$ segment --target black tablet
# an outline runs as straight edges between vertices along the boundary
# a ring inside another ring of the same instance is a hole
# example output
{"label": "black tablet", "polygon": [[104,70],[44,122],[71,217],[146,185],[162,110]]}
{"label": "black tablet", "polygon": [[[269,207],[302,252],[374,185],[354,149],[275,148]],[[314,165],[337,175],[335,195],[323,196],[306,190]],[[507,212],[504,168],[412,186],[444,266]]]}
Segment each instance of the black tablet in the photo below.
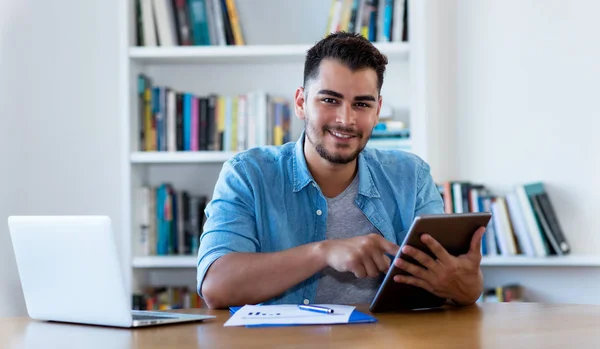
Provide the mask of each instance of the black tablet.
{"label": "black tablet", "polygon": [[[486,227],[491,218],[491,213],[436,214],[416,216],[395,258],[401,258],[415,264],[420,265],[417,261],[401,252],[403,246],[408,245],[416,248],[435,258],[433,254],[421,240],[421,235],[427,233],[440,243],[450,254],[457,256],[468,252],[472,238],[477,229],[482,226]],[[411,275],[405,271],[396,267],[392,264],[370,306],[370,312],[378,312],[408,310],[439,307],[445,304],[446,299],[437,296],[419,287],[395,282],[393,278],[396,274]]]}

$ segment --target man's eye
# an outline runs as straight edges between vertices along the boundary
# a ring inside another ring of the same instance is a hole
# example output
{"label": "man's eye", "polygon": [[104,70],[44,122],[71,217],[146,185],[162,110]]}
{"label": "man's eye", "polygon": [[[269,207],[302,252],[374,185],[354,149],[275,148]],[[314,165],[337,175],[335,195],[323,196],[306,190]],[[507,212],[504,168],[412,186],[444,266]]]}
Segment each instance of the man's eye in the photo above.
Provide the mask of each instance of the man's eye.
{"label": "man's eye", "polygon": [[324,98],[322,101],[326,103],[336,103],[336,100],[332,98]]}
{"label": "man's eye", "polygon": [[366,108],[370,107],[370,105],[365,103],[356,103],[355,105],[359,107]]}

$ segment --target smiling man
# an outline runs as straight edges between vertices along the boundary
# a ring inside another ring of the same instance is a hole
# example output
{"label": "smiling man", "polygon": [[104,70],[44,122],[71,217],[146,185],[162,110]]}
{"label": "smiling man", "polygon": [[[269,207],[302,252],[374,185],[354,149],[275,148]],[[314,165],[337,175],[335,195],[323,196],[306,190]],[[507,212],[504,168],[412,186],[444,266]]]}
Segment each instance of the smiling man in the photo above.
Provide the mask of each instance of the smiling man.
{"label": "smiling man", "polygon": [[[369,41],[357,34],[335,33],[323,39],[308,51],[304,69],[304,84],[295,92],[295,114],[305,122],[305,129],[298,141],[277,147],[261,147],[242,152],[224,164],[211,200],[206,209],[206,220],[198,254],[198,292],[211,308],[260,303],[271,304],[330,303],[339,304],[370,303],[391,262],[388,255],[395,255],[416,214],[443,213],[443,203],[431,176],[428,164],[413,154],[397,151],[382,151],[365,147],[378,120],[382,101],[381,91],[387,60]],[[422,264],[433,267],[426,269],[410,264],[397,264],[414,277],[397,277],[396,281],[415,285],[460,304],[471,304],[478,298],[483,286],[479,264],[481,257],[479,246],[483,232],[481,228],[475,235],[469,253],[458,257],[449,256],[439,244],[425,235],[424,241],[438,256],[437,261],[414,249],[405,251]]]}

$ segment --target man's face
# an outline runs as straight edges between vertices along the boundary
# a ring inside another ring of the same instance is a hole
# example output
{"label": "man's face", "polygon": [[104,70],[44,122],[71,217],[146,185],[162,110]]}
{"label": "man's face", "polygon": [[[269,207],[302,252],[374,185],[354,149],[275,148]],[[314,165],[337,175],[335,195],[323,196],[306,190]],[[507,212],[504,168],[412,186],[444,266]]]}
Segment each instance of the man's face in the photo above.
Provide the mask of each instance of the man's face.
{"label": "man's face", "polygon": [[381,103],[381,98],[378,93],[377,84],[377,75],[374,69],[367,69],[352,71],[340,62],[332,60],[323,60],[320,65],[318,77],[307,83],[306,90],[299,89],[296,93],[296,114],[305,121],[305,131],[308,141],[322,158],[337,164],[345,164],[355,160],[366,145],[371,135],[373,127],[377,124]]}

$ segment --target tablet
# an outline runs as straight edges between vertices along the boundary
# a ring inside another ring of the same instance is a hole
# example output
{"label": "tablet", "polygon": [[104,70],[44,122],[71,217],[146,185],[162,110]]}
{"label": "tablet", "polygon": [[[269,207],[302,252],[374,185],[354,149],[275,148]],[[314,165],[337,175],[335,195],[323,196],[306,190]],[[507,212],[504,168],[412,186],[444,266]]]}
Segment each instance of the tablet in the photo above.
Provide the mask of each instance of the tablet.
{"label": "tablet", "polygon": [[[395,258],[401,258],[415,264],[420,265],[417,261],[401,252],[403,246],[408,245],[416,248],[435,258],[433,254],[421,240],[421,235],[427,233],[440,243],[450,254],[457,256],[468,252],[472,238],[476,230],[482,226],[486,227],[491,218],[491,213],[436,214],[416,216]],[[394,282],[393,277],[398,274],[411,275],[405,271],[396,267],[392,264],[370,306],[370,312],[378,312],[408,310],[439,307],[445,304],[446,300],[416,286]]]}

